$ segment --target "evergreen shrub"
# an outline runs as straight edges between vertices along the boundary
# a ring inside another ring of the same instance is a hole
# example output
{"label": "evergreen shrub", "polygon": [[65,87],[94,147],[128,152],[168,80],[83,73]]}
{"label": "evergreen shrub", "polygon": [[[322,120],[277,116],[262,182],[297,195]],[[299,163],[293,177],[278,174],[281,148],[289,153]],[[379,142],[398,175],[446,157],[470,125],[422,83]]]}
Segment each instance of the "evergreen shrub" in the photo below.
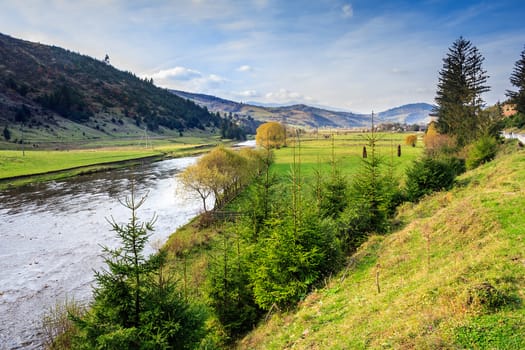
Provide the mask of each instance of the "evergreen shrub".
{"label": "evergreen shrub", "polygon": [[469,149],[466,161],[466,165],[468,169],[472,169],[477,167],[482,164],[492,160],[496,156],[497,150],[497,142],[495,138],[490,136],[483,136],[474,143],[473,143]]}

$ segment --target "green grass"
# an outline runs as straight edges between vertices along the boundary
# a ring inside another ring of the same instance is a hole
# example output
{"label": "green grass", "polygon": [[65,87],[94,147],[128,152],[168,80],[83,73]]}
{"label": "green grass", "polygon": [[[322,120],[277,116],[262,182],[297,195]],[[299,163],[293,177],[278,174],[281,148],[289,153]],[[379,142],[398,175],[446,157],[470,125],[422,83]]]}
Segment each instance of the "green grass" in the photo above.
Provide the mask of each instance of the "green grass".
{"label": "green grass", "polygon": [[64,143],[59,144],[62,150],[46,150],[32,149],[4,150],[0,150],[0,187],[22,185],[29,182],[54,180],[79,174],[122,166],[118,163],[152,157],[178,157],[195,155],[206,151],[222,141],[216,137],[197,133],[192,135],[170,139],[165,138],[148,140],[147,148],[144,140],[130,139],[107,139],[72,145]]}
{"label": "green grass", "polygon": [[[330,163],[333,153],[337,166],[342,173],[350,178],[359,170],[362,159],[363,146],[366,146],[369,156],[371,151],[368,145],[367,134],[359,133],[345,133],[347,134],[336,135],[332,146],[332,140],[322,137],[301,137],[300,144],[295,143],[296,147],[289,139],[289,146],[275,151],[275,163],[272,167],[272,171],[281,175],[288,173],[293,162],[294,152],[297,162],[300,158],[302,176],[311,177],[317,169],[326,174],[330,173]],[[397,133],[382,133],[377,135],[379,140],[377,144],[377,153],[385,166],[392,165],[396,176],[402,177],[407,166],[422,153],[422,141],[415,148],[404,144],[404,138],[409,134]],[[401,157],[397,156],[397,145],[401,145]]]}
{"label": "green grass", "polygon": [[63,151],[25,151],[25,156],[19,151],[0,151],[0,179],[27,175],[39,174],[78,167],[115,162],[126,160],[146,157],[160,154],[160,152],[149,149],[122,149],[118,150],[85,150]]}
{"label": "green grass", "polygon": [[[293,311],[273,314],[267,323],[263,323],[236,346],[240,349],[520,349],[525,348],[525,235],[525,155],[523,151],[499,157],[494,161],[461,176],[459,180],[462,185],[448,192],[438,193],[424,199],[418,204],[405,204],[396,219],[405,227],[387,236],[373,236],[349,260],[347,268],[321,288],[311,294]],[[487,284],[495,288],[488,297],[481,287]],[[376,280],[381,288],[378,293]]]}

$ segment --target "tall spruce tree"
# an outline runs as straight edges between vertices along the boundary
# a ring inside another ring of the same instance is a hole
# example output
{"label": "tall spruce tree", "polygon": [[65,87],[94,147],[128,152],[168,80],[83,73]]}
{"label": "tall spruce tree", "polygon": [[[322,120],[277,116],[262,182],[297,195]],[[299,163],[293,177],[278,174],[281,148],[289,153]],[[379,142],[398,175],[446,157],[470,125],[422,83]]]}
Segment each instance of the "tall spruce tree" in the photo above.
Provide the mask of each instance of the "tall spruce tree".
{"label": "tall spruce tree", "polygon": [[438,119],[437,125],[440,133],[452,135],[456,137],[459,145],[465,145],[477,138],[481,132],[479,128],[479,119],[482,118],[481,113],[484,102],[481,95],[491,89],[486,84],[488,76],[482,66],[484,58],[475,46],[471,42],[461,37],[452,44],[443,62],[443,66],[440,72],[435,101],[437,106],[434,112]]}
{"label": "tall spruce tree", "polygon": [[507,90],[506,94],[510,99],[512,103],[516,104],[516,108],[519,113],[525,114],[525,48],[521,53],[520,60],[516,61],[513,73],[511,74],[510,81],[519,91],[515,91]]}

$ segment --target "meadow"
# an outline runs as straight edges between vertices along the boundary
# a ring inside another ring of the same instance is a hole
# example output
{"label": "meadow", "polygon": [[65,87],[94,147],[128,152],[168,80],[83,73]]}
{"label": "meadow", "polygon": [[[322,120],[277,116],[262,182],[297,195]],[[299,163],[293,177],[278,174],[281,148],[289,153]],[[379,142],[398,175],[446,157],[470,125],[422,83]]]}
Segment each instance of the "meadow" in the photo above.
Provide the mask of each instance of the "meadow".
{"label": "meadow", "polygon": [[[369,145],[370,134],[354,132],[342,132],[333,134],[307,135],[301,136],[299,142],[293,139],[288,139],[288,146],[275,150],[275,162],[270,170],[276,174],[283,175],[288,174],[294,161],[294,153],[296,162],[301,162],[301,175],[308,179],[312,177],[318,171],[322,174],[329,174],[331,170],[331,163],[334,158],[336,166],[343,175],[350,176],[359,171],[363,157],[363,147],[367,148],[367,155],[371,156],[371,149]],[[421,154],[423,150],[422,133],[415,147],[405,145],[405,137],[410,133],[376,133],[376,154],[385,166],[390,167],[396,177],[403,178],[406,167]],[[401,157],[397,155],[398,146],[401,146]]]}
{"label": "meadow", "polygon": [[[61,143],[54,149],[27,148],[27,144],[23,149],[19,144],[18,149],[6,149],[0,150],[0,179],[3,183],[0,187],[5,186],[7,181],[12,185],[17,185],[32,181],[42,181],[73,176],[83,173],[96,171],[121,166],[119,163],[148,158],[176,157],[189,156],[204,152],[222,141],[217,138],[206,135],[194,135],[186,137],[154,139],[112,139],[92,141],[85,143]],[[35,176],[29,180],[28,176]]]}

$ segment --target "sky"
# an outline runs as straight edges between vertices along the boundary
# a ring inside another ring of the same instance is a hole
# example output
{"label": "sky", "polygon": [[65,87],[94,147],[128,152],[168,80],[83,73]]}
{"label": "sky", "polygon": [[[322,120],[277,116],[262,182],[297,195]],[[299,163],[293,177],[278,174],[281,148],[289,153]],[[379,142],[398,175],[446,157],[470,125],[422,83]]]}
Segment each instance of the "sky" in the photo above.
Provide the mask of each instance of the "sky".
{"label": "sky", "polygon": [[112,65],[118,69],[132,72],[141,77],[153,78],[156,86],[212,95],[240,102],[256,102],[264,104],[302,103],[361,113],[377,112],[405,104],[421,102],[434,103],[438,75],[449,48],[461,35],[476,46],[485,59],[483,66],[489,76],[490,91],[482,96],[488,105],[505,100],[505,90],[513,88],[508,80],[515,64],[525,47],[525,0],[476,1],[462,0],[385,1],[375,0],[153,0],[0,0],[0,32],[17,38],[58,46],[103,60],[108,53]]}

